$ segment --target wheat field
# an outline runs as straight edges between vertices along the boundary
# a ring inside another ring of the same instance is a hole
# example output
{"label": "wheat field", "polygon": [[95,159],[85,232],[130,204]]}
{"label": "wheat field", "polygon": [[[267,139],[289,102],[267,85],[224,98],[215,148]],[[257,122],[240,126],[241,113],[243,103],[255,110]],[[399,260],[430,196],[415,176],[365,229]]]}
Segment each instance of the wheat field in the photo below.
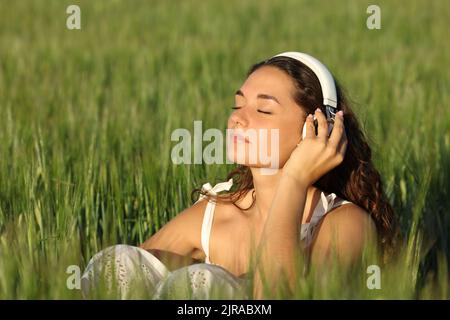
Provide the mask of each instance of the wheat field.
{"label": "wheat field", "polygon": [[[67,288],[67,267],[74,264],[83,270],[92,255],[109,245],[120,243],[140,244],[179,212],[192,204],[190,192],[208,181],[212,184],[223,181],[233,165],[174,165],[171,160],[171,132],[177,128],[192,130],[194,120],[203,120],[203,128],[225,129],[235,91],[242,83],[250,65],[283,51],[301,51],[310,53],[324,62],[347,91],[372,147],[374,161],[382,176],[386,191],[400,221],[405,243],[397,261],[383,272],[381,290],[367,290],[364,274],[346,280],[330,270],[327,280],[319,283],[307,278],[294,299],[449,299],[450,223],[450,46],[448,41],[450,1],[376,1],[381,10],[381,30],[369,30],[366,25],[368,1],[269,1],[188,1],[98,0],[94,1],[38,0],[0,1],[0,299],[81,299],[80,291]],[[66,8],[73,3],[81,8],[81,30],[68,30]]]}

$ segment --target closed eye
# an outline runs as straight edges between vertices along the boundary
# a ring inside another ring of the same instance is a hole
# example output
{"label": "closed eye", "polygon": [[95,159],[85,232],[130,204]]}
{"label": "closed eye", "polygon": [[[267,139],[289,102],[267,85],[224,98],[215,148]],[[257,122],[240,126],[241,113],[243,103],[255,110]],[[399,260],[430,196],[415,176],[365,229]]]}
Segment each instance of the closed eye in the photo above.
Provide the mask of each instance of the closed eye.
{"label": "closed eye", "polygon": [[[257,109],[258,112],[265,114],[270,114],[268,115],[272,114],[272,112],[260,110],[261,109]],[[240,107],[231,107],[231,109],[236,110],[242,108]]]}

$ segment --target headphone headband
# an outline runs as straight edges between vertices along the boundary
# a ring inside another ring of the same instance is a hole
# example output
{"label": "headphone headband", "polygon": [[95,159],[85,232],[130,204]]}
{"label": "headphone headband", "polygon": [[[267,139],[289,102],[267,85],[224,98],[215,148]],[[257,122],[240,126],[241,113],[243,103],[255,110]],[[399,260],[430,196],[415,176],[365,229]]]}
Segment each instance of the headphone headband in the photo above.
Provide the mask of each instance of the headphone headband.
{"label": "headphone headband", "polygon": [[316,75],[319,80],[321,86],[323,98],[323,105],[328,106],[333,108],[337,108],[337,97],[335,83],[333,77],[330,72],[325,65],[315,58],[307,54],[299,52],[283,52],[285,53],[278,54],[272,57],[272,58],[280,56],[290,57],[301,62],[310,68]]}

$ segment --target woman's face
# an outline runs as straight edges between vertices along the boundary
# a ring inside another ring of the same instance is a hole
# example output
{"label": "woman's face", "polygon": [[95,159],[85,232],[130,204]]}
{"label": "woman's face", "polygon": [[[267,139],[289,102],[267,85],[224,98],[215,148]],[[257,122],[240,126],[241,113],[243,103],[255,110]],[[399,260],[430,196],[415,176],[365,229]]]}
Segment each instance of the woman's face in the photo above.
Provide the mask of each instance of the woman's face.
{"label": "woman's face", "polygon": [[[235,129],[228,136],[228,156],[231,161],[251,167],[273,167],[273,161],[269,164],[267,158],[272,159],[278,155],[278,167],[283,167],[292,152],[301,139],[301,130],[306,117],[305,111],[297,105],[293,99],[294,85],[289,76],[274,66],[265,66],[256,70],[249,76],[235,95],[235,109],[228,121],[228,129]],[[278,131],[278,139],[274,134]]]}

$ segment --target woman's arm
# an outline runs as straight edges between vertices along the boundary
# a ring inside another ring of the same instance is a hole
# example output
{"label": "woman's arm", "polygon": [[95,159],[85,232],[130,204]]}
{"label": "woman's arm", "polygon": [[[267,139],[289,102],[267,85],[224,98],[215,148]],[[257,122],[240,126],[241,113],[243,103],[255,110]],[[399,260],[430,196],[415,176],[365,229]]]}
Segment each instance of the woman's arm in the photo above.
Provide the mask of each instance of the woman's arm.
{"label": "woman's arm", "polygon": [[206,201],[201,201],[186,209],[172,219],[159,230],[143,243],[138,246],[148,251],[153,254],[171,270],[197,262],[198,260],[192,258],[192,254],[198,249],[201,235],[201,226],[204,210],[206,205]]}
{"label": "woman's arm", "polygon": [[297,276],[295,268],[296,255],[300,253],[299,239],[299,221],[301,221],[306,199],[307,188],[325,174],[343,161],[347,143],[344,127],[342,113],[337,113],[333,130],[329,139],[327,135],[328,127],[325,116],[318,110],[315,114],[318,121],[318,133],[316,137],[312,115],[308,116],[306,122],[306,136],[294,150],[284,166],[263,232],[257,252],[256,268],[254,276],[254,296],[258,299],[264,298],[263,281],[267,283],[272,295],[283,274],[289,278],[289,289],[293,289],[292,285],[296,283]]}
{"label": "woman's arm", "polygon": [[300,251],[299,238],[300,227],[298,222],[302,220],[302,216],[306,200],[307,185],[300,183],[295,179],[287,174],[283,174],[280,178],[276,193],[273,200],[269,215],[266,221],[258,251],[259,251],[261,260],[257,262],[257,268],[255,275],[254,295],[256,299],[264,298],[262,283],[263,281],[268,284],[271,292],[275,291],[275,285],[280,283],[281,277],[283,273],[295,284],[296,280],[295,262]]}
{"label": "woman's arm", "polygon": [[172,271],[180,268],[186,266],[196,263],[200,263],[202,261],[191,258],[190,256],[185,256],[181,255],[168,251],[156,249],[147,249],[146,251],[150,252],[153,255],[165,265],[169,271]]}

